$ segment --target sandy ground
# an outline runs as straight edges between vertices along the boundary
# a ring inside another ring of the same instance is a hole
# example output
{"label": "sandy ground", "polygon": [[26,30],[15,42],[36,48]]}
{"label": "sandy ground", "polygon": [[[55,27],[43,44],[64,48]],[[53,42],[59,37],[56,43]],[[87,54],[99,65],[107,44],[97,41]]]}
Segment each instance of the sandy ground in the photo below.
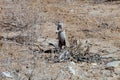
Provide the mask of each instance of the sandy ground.
{"label": "sandy ground", "polygon": [[[110,2],[98,3],[86,1],[76,0],[30,0],[32,1],[25,0],[21,1],[7,0],[0,0],[0,80],[120,80],[120,8],[120,1]],[[83,44],[87,40],[91,45],[90,49],[90,53],[95,53],[105,58],[98,62],[82,62],[80,61],[76,62],[68,60],[61,62],[54,62],[55,56],[59,54],[55,53],[47,53],[39,52],[43,49],[46,50],[54,48],[48,45],[48,41],[53,41],[53,42],[57,41],[57,36],[55,32],[56,30],[57,21],[62,21],[64,24],[64,28],[66,32],[67,38],[67,42],[71,44],[71,37],[74,37],[75,40],[80,40]],[[114,62],[112,67],[107,63]],[[39,44],[40,48],[37,46]]]}

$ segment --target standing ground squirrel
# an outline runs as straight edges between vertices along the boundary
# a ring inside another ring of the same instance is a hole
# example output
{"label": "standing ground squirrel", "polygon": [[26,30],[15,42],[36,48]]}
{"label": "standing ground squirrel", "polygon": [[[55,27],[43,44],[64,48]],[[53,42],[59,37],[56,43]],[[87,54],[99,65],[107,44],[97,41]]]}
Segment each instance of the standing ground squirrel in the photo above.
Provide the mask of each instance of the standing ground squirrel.
{"label": "standing ground squirrel", "polygon": [[66,38],[65,31],[63,29],[63,23],[62,22],[58,22],[57,28],[58,38],[58,45],[61,50],[63,46],[66,46]]}

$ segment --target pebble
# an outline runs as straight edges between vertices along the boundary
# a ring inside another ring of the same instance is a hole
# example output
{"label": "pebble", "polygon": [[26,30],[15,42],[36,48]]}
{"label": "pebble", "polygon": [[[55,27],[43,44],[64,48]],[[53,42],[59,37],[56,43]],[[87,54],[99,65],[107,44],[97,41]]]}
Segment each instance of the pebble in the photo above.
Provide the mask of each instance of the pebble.
{"label": "pebble", "polygon": [[114,61],[107,63],[106,66],[109,67],[120,67],[120,61]]}

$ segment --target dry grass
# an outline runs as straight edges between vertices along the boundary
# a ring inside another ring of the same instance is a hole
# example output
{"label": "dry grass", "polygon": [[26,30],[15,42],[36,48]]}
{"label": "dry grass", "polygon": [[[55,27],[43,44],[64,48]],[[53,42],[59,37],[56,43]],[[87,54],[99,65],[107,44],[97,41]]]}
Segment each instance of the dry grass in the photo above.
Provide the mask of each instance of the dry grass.
{"label": "dry grass", "polygon": [[[93,79],[98,80],[107,79],[108,77],[114,79],[117,75],[119,78],[119,72],[116,71],[120,69],[118,69],[114,72],[111,73],[111,70],[105,70],[105,64],[95,64],[97,63],[92,64],[91,62],[98,62],[94,61],[100,57],[99,55],[105,56],[103,55],[111,56],[119,59],[119,52],[120,44],[119,46],[120,40],[120,27],[119,29],[120,23],[120,13],[119,4],[114,2],[115,3],[104,3],[96,4],[87,0],[81,2],[81,0],[21,0],[0,0],[0,71],[3,72],[5,71],[16,72],[12,74],[16,75],[17,73],[16,80],[33,80],[44,79],[49,80],[54,79],[58,80],[77,79],[85,80]],[[70,47],[66,48],[69,52],[73,59],[75,59],[77,63],[72,62],[69,60],[62,62],[54,63],[54,59],[58,58],[60,54],[52,53],[42,53],[43,51],[39,52],[42,46],[42,49],[46,49],[52,48],[47,45],[47,40],[51,40],[51,38],[57,40],[55,35],[56,23],[58,20],[62,20],[64,23],[65,30],[70,43]],[[73,68],[73,70],[77,71],[77,75],[71,74],[68,68],[69,66]],[[3,76],[0,79],[7,80],[11,79]],[[87,59],[90,61],[83,61]],[[98,55],[94,55],[96,52]],[[106,62],[110,60],[107,59]],[[113,56],[112,51],[114,54]],[[90,62],[91,63],[85,63]],[[87,43],[86,41],[87,38]]]}

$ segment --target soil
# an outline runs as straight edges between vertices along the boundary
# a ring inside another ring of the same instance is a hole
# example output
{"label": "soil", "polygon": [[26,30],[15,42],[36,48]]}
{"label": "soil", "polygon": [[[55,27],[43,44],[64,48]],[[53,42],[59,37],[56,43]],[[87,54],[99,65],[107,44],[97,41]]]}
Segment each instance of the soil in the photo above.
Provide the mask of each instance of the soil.
{"label": "soil", "polygon": [[[30,0],[32,1],[25,0],[21,1],[9,0],[0,0],[0,80],[120,80],[120,37],[120,1],[104,2],[98,2],[91,0],[92,1],[80,0]],[[49,41],[56,42],[58,41],[56,32],[57,22],[62,20],[64,27],[64,31],[65,29],[68,44],[71,44],[71,37],[80,42],[83,43],[83,48],[86,41],[91,45],[90,47],[89,54],[97,54],[102,57],[98,62],[93,61],[95,57],[92,57],[92,61],[76,61],[68,59],[66,60],[56,62],[61,54],[53,51],[55,47],[48,45]],[[118,66],[110,66],[106,64],[113,61],[118,61]],[[12,77],[6,76],[3,72],[9,72]]]}

